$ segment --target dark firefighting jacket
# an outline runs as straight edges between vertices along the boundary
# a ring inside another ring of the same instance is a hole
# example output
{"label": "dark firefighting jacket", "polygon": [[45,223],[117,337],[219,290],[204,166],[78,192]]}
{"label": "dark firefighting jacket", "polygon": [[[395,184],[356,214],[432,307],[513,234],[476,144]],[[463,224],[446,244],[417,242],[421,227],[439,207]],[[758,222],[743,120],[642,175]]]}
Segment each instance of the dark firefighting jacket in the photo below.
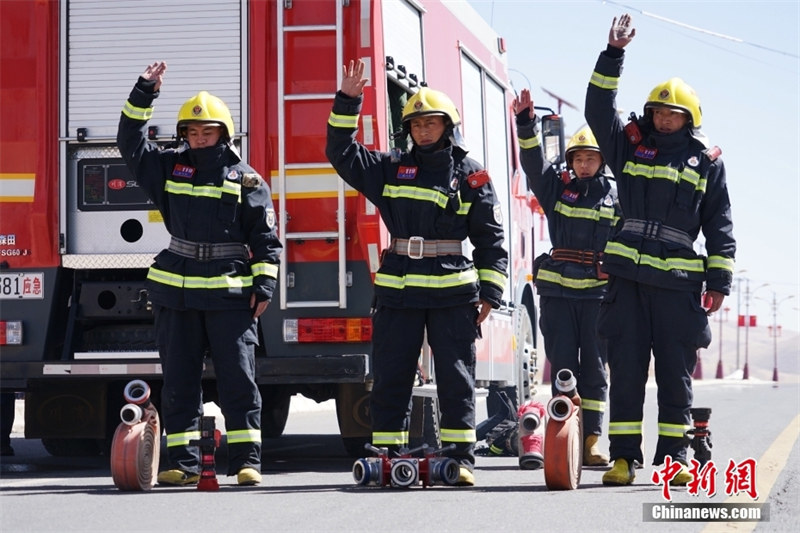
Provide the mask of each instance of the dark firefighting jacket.
{"label": "dark firefighting jacket", "polygon": [[538,136],[538,119],[530,119],[527,109],[516,117],[522,167],[526,174],[529,189],[535,194],[547,218],[552,251],[537,258],[535,268],[535,284],[539,295],[588,299],[602,299],[607,287],[607,277],[600,272],[601,256],[605,246],[621,220],[621,212],[615,193],[609,181],[611,177],[603,173],[604,164],[594,177],[586,179],[577,179],[570,171],[568,184],[551,164],[545,164]]}
{"label": "dark firefighting jacket", "polygon": [[116,142],[123,158],[139,184],[160,211],[166,228],[174,238],[169,247],[158,254],[147,275],[148,298],[154,303],[176,309],[236,309],[249,308],[250,295],[255,293],[258,301],[269,301],[275,288],[281,247],[277,234],[275,214],[268,185],[251,167],[241,161],[237,153],[224,143],[209,148],[191,149],[186,145],[178,149],[162,149],[147,140],[147,121],[152,114],[152,102],[159,94],[153,92],[154,82],[139,78],[122,110]]}
{"label": "dark firefighting jacket", "polygon": [[473,246],[472,260],[461,254],[439,255],[417,259],[397,253],[386,253],[374,281],[375,294],[379,302],[392,307],[409,308],[445,307],[478,301],[479,296],[496,308],[500,305],[506,279],[507,253],[503,247],[504,237],[501,210],[488,174],[460,148],[453,146],[431,153],[423,153],[417,150],[396,155],[370,150],[356,141],[358,118],[363,98],[351,98],[338,91],[327,126],[327,157],[344,181],[360,192],[377,207],[392,238],[461,241],[468,238]]}
{"label": "dark firefighting jacket", "polygon": [[[701,292],[705,281],[706,289],[729,295],[736,248],[724,165],[713,149],[709,151],[697,133],[686,127],[675,133],[666,135],[655,132],[651,119],[645,118],[637,121],[642,140],[635,143],[630,141],[617,111],[615,99],[624,57],[624,50],[609,46],[599,57],[587,90],[585,117],[616,179],[619,199],[626,220],[620,232],[605,248],[603,268],[608,273],[642,283],[676,290]],[[707,257],[694,251],[693,244],[702,229]]]}

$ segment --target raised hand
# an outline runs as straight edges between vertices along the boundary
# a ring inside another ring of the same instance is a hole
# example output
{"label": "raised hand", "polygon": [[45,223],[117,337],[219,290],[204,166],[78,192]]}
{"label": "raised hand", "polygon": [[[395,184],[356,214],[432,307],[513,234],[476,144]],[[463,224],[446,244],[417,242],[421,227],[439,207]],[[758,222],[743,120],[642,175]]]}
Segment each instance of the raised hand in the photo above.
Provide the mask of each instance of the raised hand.
{"label": "raised hand", "polygon": [[343,65],[343,76],[340,91],[351,98],[357,97],[362,94],[363,88],[369,80],[363,77],[365,66],[364,62],[360,59],[356,61],[350,60],[348,65]]}
{"label": "raised hand", "polygon": [[612,25],[609,31],[609,35],[608,44],[614,47],[622,49],[629,44],[635,35],[635,28],[632,27],[632,17],[626,13],[620,17],[618,22],[616,17],[612,20]]}
{"label": "raised hand", "polygon": [[151,65],[147,66],[144,73],[140,76],[149,81],[156,80],[154,92],[158,91],[163,81],[163,76],[167,69],[167,64],[163,61],[156,61]]}
{"label": "raised hand", "polygon": [[515,116],[527,109],[529,110],[529,118],[533,118],[535,113],[534,108],[534,103],[531,97],[530,90],[526,88],[521,90],[519,97],[513,100],[513,105]]}

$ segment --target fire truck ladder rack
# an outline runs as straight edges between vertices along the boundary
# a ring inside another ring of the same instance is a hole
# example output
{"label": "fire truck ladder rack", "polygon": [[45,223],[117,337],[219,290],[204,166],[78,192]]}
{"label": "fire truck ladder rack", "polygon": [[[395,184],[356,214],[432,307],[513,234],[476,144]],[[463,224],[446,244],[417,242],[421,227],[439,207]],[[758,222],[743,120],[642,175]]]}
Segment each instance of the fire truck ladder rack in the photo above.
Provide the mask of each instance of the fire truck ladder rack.
{"label": "fire truck ladder rack", "polygon": [[[284,248],[281,258],[279,277],[280,309],[307,307],[336,307],[344,309],[347,305],[346,291],[345,220],[345,193],[343,180],[337,180],[337,194],[336,231],[287,232],[287,179],[286,175],[288,170],[329,166],[329,162],[287,163],[286,129],[287,105],[293,101],[307,101],[332,100],[332,95],[307,93],[286,94],[286,34],[292,32],[305,32],[330,33],[336,44],[336,65],[343,64],[343,18],[341,2],[335,2],[336,8],[335,23],[330,25],[285,25],[284,9],[292,9],[292,2],[288,0],[275,2],[277,10],[277,51],[278,55],[277,82],[279,107],[278,118],[278,164],[280,241]],[[287,282],[288,264],[287,241],[300,241],[302,240],[325,240],[338,242],[338,300],[302,301],[287,301]],[[336,88],[341,85],[341,72],[338,67]]]}

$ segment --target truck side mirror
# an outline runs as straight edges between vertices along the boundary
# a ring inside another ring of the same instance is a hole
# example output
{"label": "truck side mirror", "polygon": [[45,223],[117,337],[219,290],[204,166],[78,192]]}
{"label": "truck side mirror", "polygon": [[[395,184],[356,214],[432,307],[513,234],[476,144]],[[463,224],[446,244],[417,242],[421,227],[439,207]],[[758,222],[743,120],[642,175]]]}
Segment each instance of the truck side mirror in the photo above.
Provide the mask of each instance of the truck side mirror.
{"label": "truck side mirror", "polygon": [[541,121],[541,126],[544,158],[553,166],[557,168],[561,166],[565,161],[565,142],[562,117],[553,113],[551,114],[542,116]]}

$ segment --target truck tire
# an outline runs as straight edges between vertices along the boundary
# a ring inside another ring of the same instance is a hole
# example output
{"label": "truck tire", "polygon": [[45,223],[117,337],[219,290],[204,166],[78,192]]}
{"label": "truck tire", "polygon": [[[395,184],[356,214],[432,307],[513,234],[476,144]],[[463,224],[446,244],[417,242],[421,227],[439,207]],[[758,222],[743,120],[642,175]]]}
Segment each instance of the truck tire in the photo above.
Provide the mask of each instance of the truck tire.
{"label": "truck tire", "polygon": [[262,439],[271,438],[278,438],[283,434],[289,415],[291,400],[291,394],[281,387],[271,386],[263,386],[259,388],[262,399],[261,424],[261,433]]}
{"label": "truck tire", "polygon": [[369,414],[369,393],[364,383],[340,383],[337,388],[336,401],[337,416],[343,445],[348,456],[355,458],[360,458],[373,455],[370,451],[365,450],[364,445],[371,442],[371,424]]}
{"label": "truck tire", "polygon": [[536,332],[534,325],[534,317],[528,311],[527,306],[521,305],[518,310],[518,316],[515,322],[515,331],[516,349],[515,358],[519,365],[519,372],[516,387],[516,395],[509,394],[509,398],[516,399],[516,407],[531,399],[535,394],[535,380],[537,371]]}
{"label": "truck tire", "polygon": [[98,439],[86,438],[77,438],[73,439],[67,438],[41,438],[44,449],[51,455],[55,457],[92,457],[101,455],[101,447],[98,443]]}

